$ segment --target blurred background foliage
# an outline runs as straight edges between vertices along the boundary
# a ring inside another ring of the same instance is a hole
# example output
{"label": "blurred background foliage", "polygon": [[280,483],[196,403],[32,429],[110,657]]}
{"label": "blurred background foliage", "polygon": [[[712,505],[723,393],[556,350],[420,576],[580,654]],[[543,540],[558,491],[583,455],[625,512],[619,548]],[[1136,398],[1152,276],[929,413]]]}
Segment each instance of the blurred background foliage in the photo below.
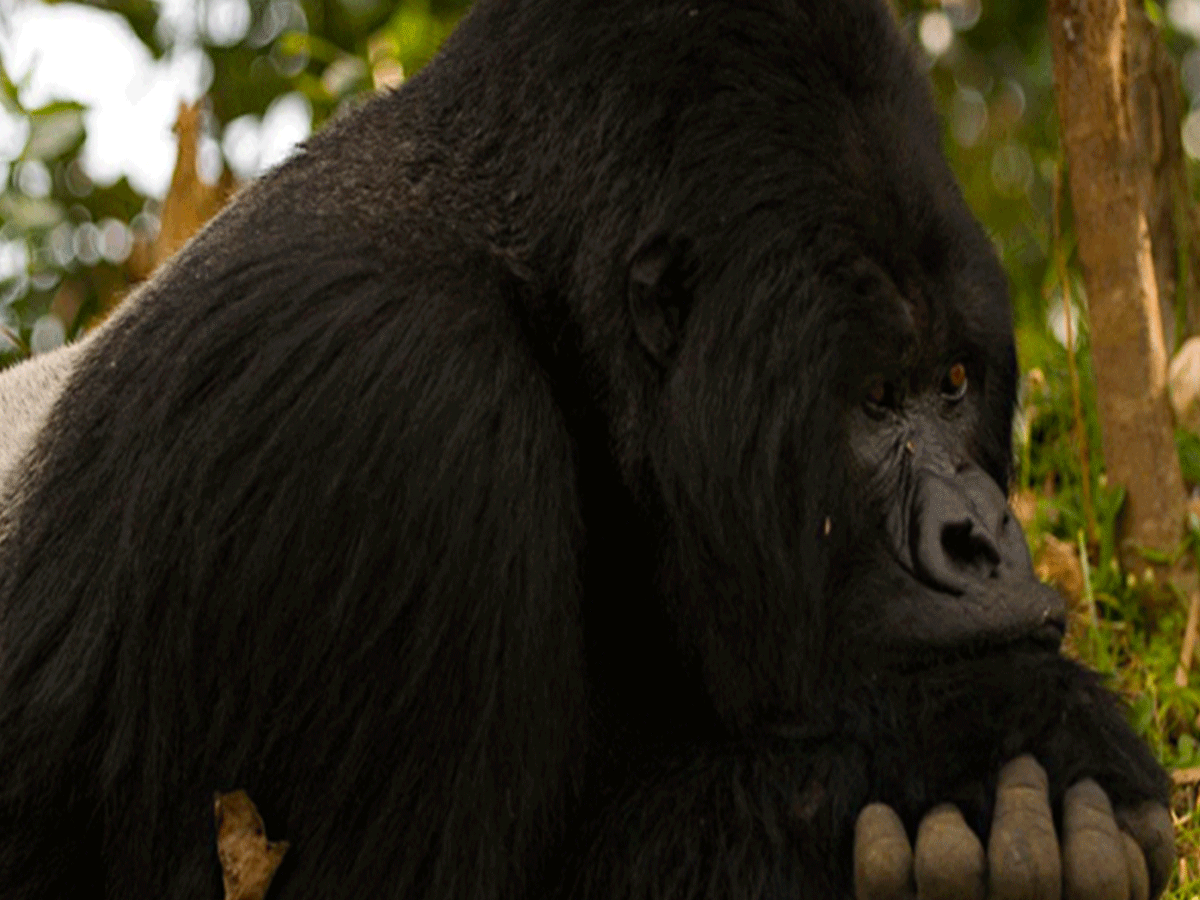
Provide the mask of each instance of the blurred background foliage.
{"label": "blurred background foliage", "polygon": [[[100,0],[83,4],[122,18],[155,59],[199,49],[204,102],[199,115],[177,130],[196,146],[194,172],[177,172],[172,191],[176,200],[202,196],[203,185],[218,191],[218,202],[201,203],[201,213],[213,212],[238,176],[255,175],[252,139],[274,106],[299,103],[315,129],[339,109],[371,91],[396,85],[430,59],[470,3],[464,0],[201,0],[187,4],[184,21],[164,15],[164,5],[150,0]],[[23,87],[0,54],[0,366],[61,344],[110,308],[160,260],[154,249],[171,196],[144,196],[123,177],[112,183],[97,183],[80,156],[87,135],[85,109],[80,103],[62,100],[31,108],[23,101]]]}
{"label": "blurred background foliage", "polygon": [[[1200,833],[1196,789],[1200,781],[1200,693],[1184,637],[1200,545],[1200,502],[1193,500],[1188,538],[1168,562],[1182,575],[1164,581],[1150,572],[1124,571],[1112,550],[1122,491],[1104,481],[1083,287],[1076,262],[1069,204],[1061,212],[1062,234],[1054,239],[1054,186],[1062,169],[1045,0],[891,0],[898,16],[927,65],[942,116],[944,146],[970,205],[988,230],[1010,277],[1023,377],[1015,440],[1018,462],[1013,504],[1027,529],[1038,572],[1070,596],[1075,611],[1068,649],[1104,671],[1129,701],[1134,722],[1176,777],[1181,864],[1169,896],[1181,900],[1200,894]],[[68,341],[103,315],[213,212],[263,162],[249,137],[271,128],[272,111],[286,104],[310,117],[313,128],[372,91],[396,87],[429,59],[469,4],[464,0],[194,0],[183,18],[164,16],[165,0],[96,0],[83,4],[124,20],[156,60],[186,50],[199,53],[204,103],[179,115],[179,156],[170,186],[162,196],[146,196],[123,177],[106,184],[89,172],[81,154],[87,134],[84,106],[61,99],[32,108],[23,101],[25,73],[13,73],[0,53],[0,367]],[[1178,67],[1192,203],[1200,176],[1200,0],[1145,3]],[[1073,349],[1082,379],[1083,419],[1094,462],[1082,467],[1068,380],[1065,320],[1075,324]],[[1180,431],[1178,440],[1185,479],[1195,498],[1200,480],[1200,437]],[[1054,254],[1065,256],[1077,306],[1062,307]],[[1090,485],[1099,533],[1086,543],[1082,487]]]}
{"label": "blurred background foliage", "polygon": [[[1062,320],[1050,259],[1052,185],[1060,159],[1044,1],[895,0],[898,14],[927,61],[943,117],[946,148],[968,200],[993,237],[1011,278],[1023,360],[1029,367],[1055,363],[1063,350],[1046,323]],[[85,4],[123,18],[155,58],[196,47],[202,52],[206,100],[200,137],[199,179],[216,183],[223,169],[238,171],[239,136],[265,117],[272,105],[301,98],[310,111],[313,128],[366,92],[397,83],[427,62],[469,4],[459,0],[194,0],[190,28],[166,18],[155,0],[98,0]],[[0,323],[20,345],[0,343],[0,353],[24,355],[38,320],[48,313],[66,278],[85,294],[81,303],[61,303],[59,312],[74,313],[60,325],[69,338],[128,284],[145,276],[143,259],[123,271],[138,239],[153,240],[164,198],[143,196],[125,180],[97,184],[79,159],[86,132],[83,106],[66,100],[28,109],[0,57],[0,182]],[[1182,66],[1184,88],[1200,89],[1200,0],[1173,0],[1168,8],[1150,7]],[[1200,153],[1200,133],[1190,149]]]}

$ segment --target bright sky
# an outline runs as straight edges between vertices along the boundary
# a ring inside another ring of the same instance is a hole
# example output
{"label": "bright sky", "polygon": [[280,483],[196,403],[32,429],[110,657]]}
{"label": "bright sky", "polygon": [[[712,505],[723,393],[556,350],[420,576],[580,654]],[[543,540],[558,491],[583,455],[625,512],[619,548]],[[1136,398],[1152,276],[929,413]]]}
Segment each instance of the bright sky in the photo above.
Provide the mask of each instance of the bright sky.
{"label": "bright sky", "polygon": [[[0,28],[0,54],[14,82],[24,85],[20,98],[26,106],[38,106],[55,99],[77,100],[89,105],[83,163],[90,176],[99,183],[109,184],[124,174],[138,191],[158,197],[164,196],[175,160],[175,138],[171,131],[180,100],[195,101],[211,81],[210,62],[196,48],[178,49],[170,56],[157,62],[120,16],[69,3],[48,6],[31,0],[14,4],[10,1],[0,5],[7,14],[9,28]],[[273,103],[261,123],[254,117],[244,117],[225,132],[226,154],[238,175],[248,177],[281,160],[310,131],[311,111],[300,95],[287,95]],[[158,0],[176,35],[193,32],[191,0]],[[18,124],[0,111],[0,155],[19,137]],[[224,7],[244,7],[244,0],[225,0]]]}

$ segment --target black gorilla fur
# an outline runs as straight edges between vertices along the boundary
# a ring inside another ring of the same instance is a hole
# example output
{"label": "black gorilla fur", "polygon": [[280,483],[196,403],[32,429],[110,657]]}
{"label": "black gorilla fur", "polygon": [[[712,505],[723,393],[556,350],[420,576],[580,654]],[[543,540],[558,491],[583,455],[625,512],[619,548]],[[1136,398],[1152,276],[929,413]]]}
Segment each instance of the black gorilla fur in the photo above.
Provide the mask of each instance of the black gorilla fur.
{"label": "black gorilla fur", "polygon": [[1054,801],[1076,779],[1095,776],[1118,806],[1166,797],[1164,776],[1093,675],[1020,635],[950,644],[914,625],[933,602],[938,620],[958,624],[971,596],[921,594],[887,530],[914,493],[904,465],[863,468],[880,443],[863,437],[863,385],[880,373],[917,381],[953,357],[969,360],[971,395],[938,422],[956,458],[1006,485],[1016,370],[1004,277],[939,154],[936,121],[921,77],[881,0],[486,0],[421,74],[318,133],[297,156],[245,192],[96,336],[33,451],[33,472],[0,506],[0,897],[217,897],[211,794],[244,787],[291,850],[272,890],[273,897],[846,896],[854,815],[871,799],[891,803],[911,828],[931,803],[954,798],[983,832],[999,765],[1029,751],[1047,768]]}

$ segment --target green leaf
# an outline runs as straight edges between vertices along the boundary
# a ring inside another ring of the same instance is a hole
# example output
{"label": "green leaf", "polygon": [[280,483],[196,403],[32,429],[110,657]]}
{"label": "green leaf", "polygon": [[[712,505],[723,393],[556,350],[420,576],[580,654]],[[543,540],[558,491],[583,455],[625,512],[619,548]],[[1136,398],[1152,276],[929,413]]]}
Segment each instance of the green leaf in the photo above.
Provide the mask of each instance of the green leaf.
{"label": "green leaf", "polygon": [[51,160],[77,149],[82,144],[85,134],[83,118],[84,106],[76,103],[58,102],[30,112],[30,135],[23,153],[24,158]]}
{"label": "green leaf", "polygon": [[1190,484],[1195,485],[1200,484],[1200,436],[1188,431],[1180,429],[1175,431],[1175,441],[1184,480]]}
{"label": "green leaf", "polygon": [[1180,767],[1189,767],[1197,764],[1197,758],[1200,747],[1190,735],[1184,734],[1179,737],[1176,746],[1176,765]]}
{"label": "green leaf", "polygon": [[342,56],[344,51],[335,44],[316,35],[299,31],[290,31],[282,34],[277,43],[278,49],[284,54],[290,56],[306,54],[311,58],[320,62],[330,63]]}
{"label": "green leaf", "polygon": [[28,230],[49,228],[61,221],[64,215],[64,209],[60,204],[50,199],[32,198],[17,193],[6,193],[0,196],[0,219],[18,228]]}

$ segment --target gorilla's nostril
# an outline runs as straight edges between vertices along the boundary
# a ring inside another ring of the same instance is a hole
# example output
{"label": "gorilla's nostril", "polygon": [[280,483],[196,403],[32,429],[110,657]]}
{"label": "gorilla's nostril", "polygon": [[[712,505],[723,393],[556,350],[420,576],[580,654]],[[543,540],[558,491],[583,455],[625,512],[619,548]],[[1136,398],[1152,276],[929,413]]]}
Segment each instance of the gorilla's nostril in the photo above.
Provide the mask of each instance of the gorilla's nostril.
{"label": "gorilla's nostril", "polygon": [[941,541],[944,552],[952,562],[968,568],[975,569],[985,576],[993,575],[1000,564],[1000,554],[991,538],[971,519],[961,521],[945,523],[942,528]]}

